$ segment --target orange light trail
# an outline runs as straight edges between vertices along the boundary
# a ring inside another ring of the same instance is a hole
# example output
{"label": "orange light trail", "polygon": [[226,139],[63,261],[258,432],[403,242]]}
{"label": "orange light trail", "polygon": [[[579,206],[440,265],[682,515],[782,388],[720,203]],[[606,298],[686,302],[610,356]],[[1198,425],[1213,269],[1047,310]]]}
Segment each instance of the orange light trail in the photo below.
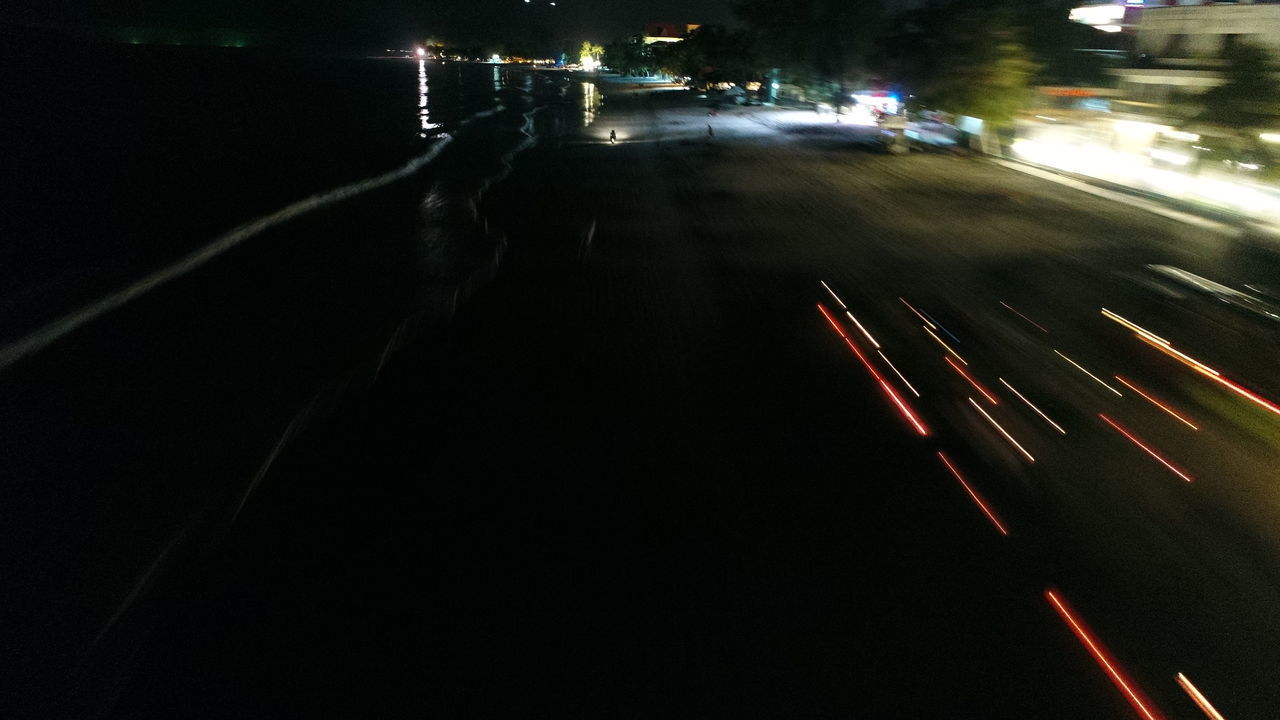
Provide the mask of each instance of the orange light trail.
{"label": "orange light trail", "polygon": [[879,349],[881,346],[875,339],[856,318],[847,310],[846,314],[855,325],[867,338],[876,349]]}
{"label": "orange light trail", "polygon": [[920,393],[915,389],[905,377],[884,354],[883,352],[878,350],[878,354],[902,381],[907,388],[918,398],[921,397]]}
{"label": "orange light trail", "polygon": [[1178,683],[1204,713],[1212,720],[1225,720],[1225,718],[1191,682],[1183,673],[1179,672],[1176,677]]}
{"label": "orange light trail", "polygon": [[1059,351],[1055,349],[1054,352],[1081,371],[1110,391],[1118,396],[1123,397],[1121,393],[1103,381],[1095,375]]}
{"label": "orange light trail", "polygon": [[922,328],[949,353],[956,358],[963,364],[967,366],[968,365],[967,361],[942,340],[933,332],[927,327]]}
{"label": "orange light trail", "polygon": [[903,298],[899,297],[900,301],[905,305],[923,322],[931,329],[936,329],[936,326],[931,322],[917,310],[907,301]]}
{"label": "orange light trail", "polygon": [[827,291],[836,301],[840,305],[841,309],[847,309],[846,305],[843,301],[830,287],[825,281],[820,280],[820,282]]}
{"label": "orange light trail", "polygon": [[961,484],[974,502],[981,510],[1001,534],[1005,536],[1009,535],[1007,530],[996,515],[989,508],[978,494],[971,487],[961,475],[949,459],[942,451],[938,451],[937,455],[944,464]]}
{"label": "orange light trail", "polygon": [[1031,455],[980,406],[970,396],[968,399],[972,406],[1011,444],[1030,462],[1035,463],[1035,458]]}
{"label": "orange light trail", "polygon": [[1166,460],[1161,456],[1124,428],[1104,414],[1099,413],[1099,417],[1174,473],[1189,483],[1194,479],[1188,475],[1183,471]]}
{"label": "orange light trail", "polygon": [[927,428],[899,395],[883,378],[839,324],[822,303],[818,303],[817,307],[871,374],[888,396],[891,401],[921,436],[928,436],[929,432]]}
{"label": "orange light trail", "polygon": [[1066,435],[1066,431],[1050,418],[1036,406],[1032,403],[1003,378],[998,379],[1003,384],[1027,405],[1062,435]]}
{"label": "orange light trail", "polygon": [[1161,344],[1168,346],[1170,343],[1165,339],[1152,333],[1132,322],[1105,308],[1101,308],[1101,313],[1110,319],[1130,329],[1139,334],[1147,337]]}
{"label": "orange light trail", "polygon": [[979,383],[975,380],[962,368],[951,360],[951,358],[944,356],[944,360],[963,377],[975,388],[990,402],[994,405],[999,405],[998,399]]}
{"label": "orange light trail", "polygon": [[998,302],[1007,309],[1009,310],[1044,333],[1048,334],[1049,331],[1020,312],[1002,300]]}
{"label": "orange light trail", "polygon": [[1135,688],[1133,682],[1128,680],[1095,639],[1067,607],[1054,590],[1048,588],[1044,594],[1051,604],[1077,637],[1107,674],[1115,686],[1122,691],[1128,701],[1139,714],[1148,720],[1157,720],[1161,717],[1157,711],[1147,705],[1151,702],[1144,699]]}
{"label": "orange light trail", "polygon": [[1194,359],[1175,349],[1166,343],[1151,339],[1147,334],[1139,334],[1140,339],[1159,350],[1179,360],[1214,381],[1276,415],[1280,415],[1280,406],[1239,385],[1233,381],[1225,377],[1218,371]]}
{"label": "orange light trail", "polygon": [[1168,414],[1194,430],[1199,430],[1197,426],[1164,404],[1154,398],[1121,376],[1116,375],[1115,377],[1118,381],[1144,398]]}

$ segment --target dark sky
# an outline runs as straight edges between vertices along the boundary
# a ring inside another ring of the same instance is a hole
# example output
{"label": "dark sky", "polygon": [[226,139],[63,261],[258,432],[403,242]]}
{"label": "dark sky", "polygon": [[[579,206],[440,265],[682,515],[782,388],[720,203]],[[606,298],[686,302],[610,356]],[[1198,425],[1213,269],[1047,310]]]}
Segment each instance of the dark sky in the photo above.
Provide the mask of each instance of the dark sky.
{"label": "dark sky", "polygon": [[549,0],[377,0],[283,0],[63,0],[7,0],[0,4],[0,21],[48,27],[176,27],[193,29],[218,28],[270,32],[277,37],[297,39],[322,39],[354,45],[403,44],[428,34],[452,41],[490,41],[546,34],[573,41],[588,39],[600,42],[634,32],[648,21],[697,22],[724,22],[730,20],[729,0],[556,0],[556,7],[549,6]]}

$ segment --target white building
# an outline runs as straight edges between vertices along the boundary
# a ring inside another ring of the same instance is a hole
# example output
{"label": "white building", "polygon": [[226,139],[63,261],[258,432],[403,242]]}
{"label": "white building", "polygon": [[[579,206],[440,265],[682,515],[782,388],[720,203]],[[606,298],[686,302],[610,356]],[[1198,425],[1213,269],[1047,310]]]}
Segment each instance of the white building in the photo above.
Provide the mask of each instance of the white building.
{"label": "white building", "polygon": [[1118,79],[1121,92],[1132,109],[1165,105],[1176,94],[1200,93],[1223,82],[1224,53],[1235,44],[1246,43],[1265,48],[1280,60],[1280,4],[1248,4],[1156,5],[1143,8],[1136,24],[1134,67],[1109,70]]}

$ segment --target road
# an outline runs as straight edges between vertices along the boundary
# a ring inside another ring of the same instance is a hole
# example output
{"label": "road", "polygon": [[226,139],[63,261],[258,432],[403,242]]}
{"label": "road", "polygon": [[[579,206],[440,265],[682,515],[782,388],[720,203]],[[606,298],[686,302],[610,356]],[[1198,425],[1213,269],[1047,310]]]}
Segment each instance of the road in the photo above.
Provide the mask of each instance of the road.
{"label": "road", "polygon": [[[223,547],[167,596],[169,611],[117,708],[117,717],[513,716],[1006,717],[1206,717],[1188,686],[1228,718],[1271,717],[1280,706],[1280,495],[1275,460],[1280,435],[1278,326],[1157,276],[1146,265],[1170,265],[1237,288],[1280,277],[1272,249],[975,160],[929,155],[894,158],[853,147],[830,132],[766,125],[743,115],[707,139],[692,114],[610,104],[584,137],[534,151],[482,209],[508,233],[512,246],[496,281],[460,311],[451,327],[391,360],[371,394],[299,441],[271,469]],[[609,127],[625,128],[618,146],[599,141]]]}

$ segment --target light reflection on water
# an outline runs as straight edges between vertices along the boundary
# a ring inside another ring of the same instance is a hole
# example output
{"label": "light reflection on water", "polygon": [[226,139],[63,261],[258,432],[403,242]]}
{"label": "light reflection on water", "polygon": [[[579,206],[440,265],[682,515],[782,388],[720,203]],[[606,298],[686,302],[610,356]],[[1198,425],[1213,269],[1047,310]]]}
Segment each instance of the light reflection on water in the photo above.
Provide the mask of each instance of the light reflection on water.
{"label": "light reflection on water", "polygon": [[420,121],[420,128],[419,137],[424,138],[428,137],[428,131],[441,127],[440,124],[431,122],[428,102],[429,90],[425,59],[419,59],[418,64],[418,113]]}
{"label": "light reflection on water", "polygon": [[583,81],[582,86],[583,110],[583,128],[590,126],[596,119],[600,111],[602,99],[594,83],[589,81]]}

